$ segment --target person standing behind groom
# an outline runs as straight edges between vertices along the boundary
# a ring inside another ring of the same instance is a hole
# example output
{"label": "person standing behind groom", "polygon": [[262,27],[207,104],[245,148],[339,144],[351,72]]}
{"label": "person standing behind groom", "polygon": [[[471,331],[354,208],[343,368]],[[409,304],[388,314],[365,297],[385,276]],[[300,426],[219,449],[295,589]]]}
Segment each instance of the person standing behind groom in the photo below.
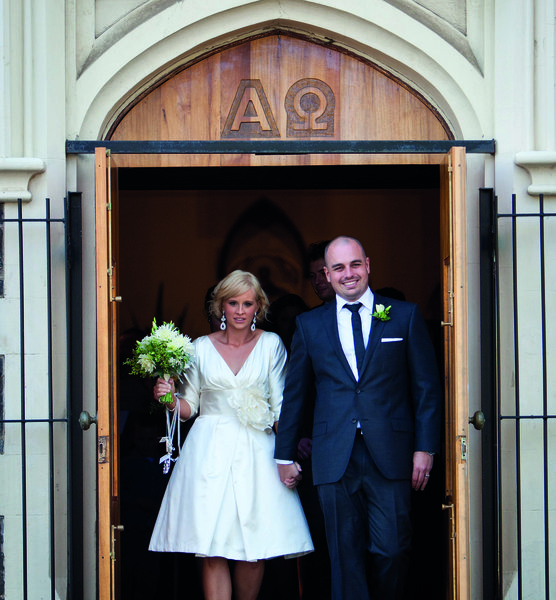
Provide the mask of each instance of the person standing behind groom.
{"label": "person standing behind groom", "polygon": [[[294,488],[302,477],[295,460],[308,387],[316,384],[312,448],[313,476],[323,510],[332,569],[332,600],[403,600],[411,540],[410,504],[411,488],[422,491],[427,484],[435,453],[439,451],[441,418],[440,405],[440,384],[434,353],[426,327],[416,305],[375,295],[369,288],[369,260],[360,242],[353,238],[340,236],[328,245],[325,256],[327,276],[336,293],[336,301],[298,316],[296,332],[293,339],[275,448],[275,457],[282,482],[288,487]],[[371,552],[370,597],[366,575],[366,548]]]}

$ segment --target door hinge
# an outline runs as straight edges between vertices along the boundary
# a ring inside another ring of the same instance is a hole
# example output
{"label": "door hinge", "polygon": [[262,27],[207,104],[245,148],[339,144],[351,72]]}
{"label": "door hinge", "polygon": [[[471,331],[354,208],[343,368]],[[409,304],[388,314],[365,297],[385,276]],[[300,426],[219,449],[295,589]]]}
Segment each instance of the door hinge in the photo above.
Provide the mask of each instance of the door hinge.
{"label": "door hinge", "polygon": [[123,531],[125,526],[121,525],[112,525],[111,528],[112,531],[111,548],[110,556],[112,561],[115,562],[116,560],[116,547],[115,549],[116,541],[116,531]]}
{"label": "door hinge", "polygon": [[[454,300],[454,294],[451,288],[448,292],[448,310],[449,320],[446,322],[441,320],[441,327],[453,327],[454,321],[453,323]],[[450,280],[450,287],[452,284]]]}
{"label": "door hinge", "polygon": [[109,443],[108,436],[98,436],[98,464],[108,463],[108,445]]}

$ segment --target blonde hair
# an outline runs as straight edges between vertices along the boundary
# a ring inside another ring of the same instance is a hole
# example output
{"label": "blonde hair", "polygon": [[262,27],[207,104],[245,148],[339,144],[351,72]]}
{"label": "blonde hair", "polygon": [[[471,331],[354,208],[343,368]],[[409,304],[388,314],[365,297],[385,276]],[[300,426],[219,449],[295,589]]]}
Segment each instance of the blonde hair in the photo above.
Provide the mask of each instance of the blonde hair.
{"label": "blonde hair", "polygon": [[255,299],[259,307],[257,314],[260,316],[261,320],[266,318],[269,307],[269,301],[258,280],[252,273],[239,270],[235,270],[228,275],[217,284],[212,294],[212,299],[209,306],[209,314],[214,316],[219,319],[222,317],[222,305],[229,299],[241,295],[250,290],[255,291]]}

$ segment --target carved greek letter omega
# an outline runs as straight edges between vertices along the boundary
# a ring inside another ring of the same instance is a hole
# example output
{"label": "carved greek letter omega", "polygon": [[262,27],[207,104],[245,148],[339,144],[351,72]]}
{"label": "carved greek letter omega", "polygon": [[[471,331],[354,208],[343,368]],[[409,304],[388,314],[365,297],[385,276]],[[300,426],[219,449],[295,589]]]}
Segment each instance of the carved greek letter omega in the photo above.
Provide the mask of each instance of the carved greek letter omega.
{"label": "carved greek letter omega", "polygon": [[287,137],[330,136],[334,135],[335,96],[330,86],[321,80],[310,78],[298,80],[288,91],[285,100],[285,108],[287,116]]}

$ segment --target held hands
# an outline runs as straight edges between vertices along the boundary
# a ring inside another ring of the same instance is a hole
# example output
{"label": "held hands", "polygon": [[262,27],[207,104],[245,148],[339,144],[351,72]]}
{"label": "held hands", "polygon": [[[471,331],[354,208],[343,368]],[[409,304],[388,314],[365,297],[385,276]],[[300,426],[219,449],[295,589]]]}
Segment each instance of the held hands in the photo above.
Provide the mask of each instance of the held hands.
{"label": "held hands", "polygon": [[433,465],[433,456],[426,452],[418,451],[413,454],[413,463],[412,486],[415,491],[423,491],[428,483],[429,475]]}
{"label": "held hands", "polygon": [[301,472],[301,468],[298,463],[295,462],[290,464],[278,464],[278,469],[281,481],[284,485],[290,489],[294,489],[302,478]]}
{"label": "held hands", "polygon": [[160,398],[167,394],[167,393],[171,393],[173,397],[173,403],[164,405],[171,409],[175,408],[175,386],[174,381],[171,377],[167,383],[163,378],[158,378],[153,390],[153,395],[156,401],[160,401]]}

